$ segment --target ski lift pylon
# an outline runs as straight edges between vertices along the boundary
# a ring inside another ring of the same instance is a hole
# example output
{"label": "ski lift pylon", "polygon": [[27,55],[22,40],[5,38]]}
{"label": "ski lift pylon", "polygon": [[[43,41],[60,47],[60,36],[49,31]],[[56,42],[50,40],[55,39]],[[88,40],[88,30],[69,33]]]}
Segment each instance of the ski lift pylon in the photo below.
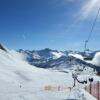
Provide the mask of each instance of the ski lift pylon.
{"label": "ski lift pylon", "polygon": [[87,45],[90,39],[94,29],[96,22],[100,12],[100,7],[99,7],[96,17],[94,21],[91,29],[88,37],[86,41],[85,40],[84,51],[84,60],[92,60],[94,58],[91,56],[86,54],[88,53],[85,53],[90,51],[91,50],[87,49]]}

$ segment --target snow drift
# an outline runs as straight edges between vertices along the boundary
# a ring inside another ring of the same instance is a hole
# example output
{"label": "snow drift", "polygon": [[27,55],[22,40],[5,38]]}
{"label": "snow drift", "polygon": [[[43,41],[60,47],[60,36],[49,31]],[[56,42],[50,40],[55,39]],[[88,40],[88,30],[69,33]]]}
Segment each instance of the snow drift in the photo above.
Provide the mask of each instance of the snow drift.
{"label": "snow drift", "polygon": [[95,65],[100,66],[100,52],[97,52],[94,57],[92,63]]}

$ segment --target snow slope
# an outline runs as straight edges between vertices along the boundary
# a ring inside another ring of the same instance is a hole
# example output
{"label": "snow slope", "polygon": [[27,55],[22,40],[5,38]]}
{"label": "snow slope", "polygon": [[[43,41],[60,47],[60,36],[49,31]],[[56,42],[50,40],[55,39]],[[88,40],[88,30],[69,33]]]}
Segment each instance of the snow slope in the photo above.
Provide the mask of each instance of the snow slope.
{"label": "snow slope", "polygon": [[[71,83],[69,82],[73,80],[70,77],[69,80],[66,80],[67,75],[62,73],[56,72],[52,72],[47,70],[41,69],[39,69],[35,67],[28,65],[23,59],[22,55],[21,55],[14,51],[9,51],[7,52],[0,50],[0,90],[3,90],[0,93],[0,100],[34,100],[46,100],[52,97],[52,96],[48,97],[49,93],[48,92],[45,92],[44,88],[45,86],[50,84],[51,85],[61,85],[59,84],[65,85],[66,83],[69,84]],[[59,98],[59,96],[57,92],[58,97],[56,98]],[[50,93],[51,95],[55,95],[51,93]],[[62,92],[61,94],[63,94]]]}
{"label": "snow slope", "polygon": [[[72,87],[73,83],[72,74],[71,72],[65,73],[56,71],[46,70],[41,68],[37,68],[34,66],[29,65],[25,60],[23,56],[17,52],[13,50],[7,50],[7,52],[0,49],[0,100],[64,100],[68,98],[72,98],[72,96],[74,96],[73,98],[80,100],[88,100],[88,97],[86,92],[82,92],[83,90],[84,89],[75,89],[73,92],[73,90],[72,89],[71,93],[69,89],[62,91],[57,91],[58,87],[56,90],[56,88],[52,91],[47,91],[46,92],[45,87],[48,86],[48,85],[57,87],[60,86]],[[76,93],[75,91],[79,91],[80,90],[81,92],[77,92],[77,96],[78,95],[80,95],[80,96],[75,97]],[[91,100],[97,100],[91,96],[90,95]],[[80,93],[84,94],[85,95],[81,95],[82,94]],[[84,98],[86,99],[83,99]]]}
{"label": "snow slope", "polygon": [[100,52],[96,52],[92,60],[84,60],[84,57],[82,55],[78,54],[69,54],[69,56],[71,56],[81,60],[85,62],[90,63],[97,66],[100,66]]}
{"label": "snow slope", "polygon": [[100,52],[97,52],[94,57],[92,63],[95,65],[100,66]]}
{"label": "snow slope", "polygon": [[63,56],[65,56],[65,54],[61,52],[51,52],[52,56],[53,54],[53,59],[57,59]]}
{"label": "snow slope", "polygon": [[74,53],[69,53],[68,56],[71,56],[81,60],[83,60],[83,56],[79,54],[76,53],[72,54]]}

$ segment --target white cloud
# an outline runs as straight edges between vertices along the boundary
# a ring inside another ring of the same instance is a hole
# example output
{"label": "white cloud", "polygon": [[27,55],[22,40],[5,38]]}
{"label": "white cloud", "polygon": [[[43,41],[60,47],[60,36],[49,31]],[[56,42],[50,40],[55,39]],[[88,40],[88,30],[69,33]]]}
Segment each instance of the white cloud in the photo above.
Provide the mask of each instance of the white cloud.
{"label": "white cloud", "polygon": [[100,6],[100,0],[86,0],[86,1],[83,5],[83,6],[80,11],[80,16],[85,19],[94,14],[96,14]]}

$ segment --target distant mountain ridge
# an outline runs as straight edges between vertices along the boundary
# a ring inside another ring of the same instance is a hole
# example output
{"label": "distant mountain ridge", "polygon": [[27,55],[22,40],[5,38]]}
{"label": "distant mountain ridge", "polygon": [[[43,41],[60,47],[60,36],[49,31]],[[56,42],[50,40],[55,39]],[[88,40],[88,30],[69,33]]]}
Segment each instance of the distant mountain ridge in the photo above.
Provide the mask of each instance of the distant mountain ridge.
{"label": "distant mountain ridge", "polygon": [[[83,70],[83,68],[88,67],[86,68],[92,67],[90,68],[95,68],[100,71],[100,70],[99,66],[94,65],[90,63],[90,64],[84,61],[79,58],[76,57],[83,57],[83,52],[73,51],[64,51],[52,50],[48,48],[41,50],[31,50],[33,51],[28,50],[24,50],[20,49],[19,51],[15,52],[14,50],[10,50],[6,48],[6,47],[1,44],[0,43],[0,48],[1,52],[3,51],[7,53],[8,51],[10,54],[10,51],[12,56],[14,52],[14,55],[16,54],[20,56],[14,56],[13,57],[15,60],[16,58],[17,57],[17,59],[19,59],[19,61],[20,61],[19,57],[20,57],[22,61],[23,58],[23,60],[31,65],[41,68],[50,68],[60,70],[68,68],[68,69],[77,70],[75,69],[79,68],[79,70]],[[93,52],[92,52],[88,54],[93,56],[92,57],[98,52],[100,51],[95,52],[97,51]]]}
{"label": "distant mountain ridge", "polygon": [[[41,50],[34,50],[30,51],[28,50],[24,50],[20,49],[19,52],[23,54],[26,58],[26,60],[27,60],[29,64],[34,65],[38,67],[45,68],[54,68],[58,69],[63,68],[70,68],[76,65],[79,66],[81,65],[83,67],[86,65],[87,66],[86,64],[79,60],[74,57],[69,56],[69,54],[78,54],[83,56],[84,52],[72,51],[64,51],[52,50],[48,48]],[[96,51],[89,53],[89,55],[91,55],[93,57],[97,51]]]}
{"label": "distant mountain ridge", "polygon": [[[52,50],[48,48],[45,49],[39,50],[31,50],[33,51],[27,50],[25,50],[21,49],[17,51],[23,56],[23,60],[24,58],[29,64],[42,68],[50,68],[59,69],[68,68],[72,68],[77,66],[81,66],[79,67],[84,68],[86,66],[94,68],[93,67],[95,66],[91,64],[83,63],[85,62],[81,60],[76,58],[77,57],[69,56],[71,54],[75,55],[73,54],[77,54],[83,56],[83,52],[73,51],[64,51]],[[0,49],[6,52],[9,51],[4,45],[0,44]],[[88,55],[92,55],[92,57],[99,51],[95,51],[93,52],[92,52]]]}

